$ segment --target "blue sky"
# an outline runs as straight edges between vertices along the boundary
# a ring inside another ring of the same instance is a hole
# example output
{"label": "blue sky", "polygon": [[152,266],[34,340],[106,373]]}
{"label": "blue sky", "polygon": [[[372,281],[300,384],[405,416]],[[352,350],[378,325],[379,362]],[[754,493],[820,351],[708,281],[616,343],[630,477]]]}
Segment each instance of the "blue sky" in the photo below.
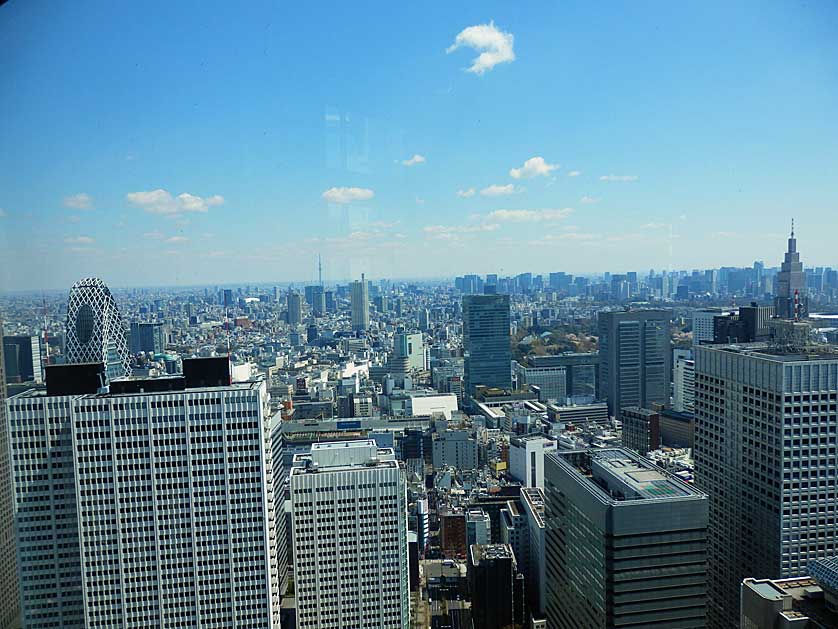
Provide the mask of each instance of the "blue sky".
{"label": "blue sky", "polygon": [[64,288],[80,277],[95,273],[114,286],[312,280],[322,252],[326,279],[336,280],[366,272],[372,277],[429,277],[474,272],[617,271],[779,263],[793,214],[805,265],[838,265],[838,6],[831,2],[653,2],[307,3],[99,2],[43,3],[12,0],[0,8],[5,57],[0,72],[5,115],[0,116],[0,287]]}

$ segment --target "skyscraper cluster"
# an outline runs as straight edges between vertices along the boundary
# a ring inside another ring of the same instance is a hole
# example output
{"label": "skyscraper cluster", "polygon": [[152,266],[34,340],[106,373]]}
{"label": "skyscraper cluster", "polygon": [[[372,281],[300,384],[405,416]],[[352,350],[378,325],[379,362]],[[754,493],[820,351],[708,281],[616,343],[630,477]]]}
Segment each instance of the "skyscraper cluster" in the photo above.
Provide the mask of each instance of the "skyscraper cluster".
{"label": "skyscraper cluster", "polygon": [[0,443],[0,628],[21,627],[344,627],[617,628],[837,627],[838,558],[838,340],[829,313],[813,313],[793,232],[779,272],[759,264],[748,270],[761,286],[776,278],[777,298],[734,306],[709,298],[699,305],[654,298],[633,303],[658,275],[614,274],[583,298],[569,275],[463,276],[452,284],[357,280],[337,286],[208,288],[172,294],[142,289],[111,292],[100,279],[89,278],[74,284],[63,315],[31,326],[13,305],[11,330],[0,348]]}

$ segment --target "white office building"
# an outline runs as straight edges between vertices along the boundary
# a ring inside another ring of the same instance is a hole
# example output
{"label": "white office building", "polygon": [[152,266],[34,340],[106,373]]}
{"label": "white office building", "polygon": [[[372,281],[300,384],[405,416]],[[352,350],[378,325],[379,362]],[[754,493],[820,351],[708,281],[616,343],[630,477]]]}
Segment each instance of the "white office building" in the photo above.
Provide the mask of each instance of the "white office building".
{"label": "white office building", "polygon": [[491,523],[489,515],[483,509],[469,509],[466,514],[466,539],[467,547],[477,543],[482,545],[491,543]]}
{"label": "white office building", "polygon": [[293,545],[298,629],[342,627],[368,627],[378,629],[400,629],[410,625],[406,493],[404,473],[390,448],[378,448],[373,440],[328,443],[314,443],[310,453],[296,455],[290,473],[293,531]]}
{"label": "white office building", "polygon": [[[807,575],[810,561],[838,555],[838,464],[835,445],[838,432],[838,351],[831,345],[775,346],[757,343],[738,345],[717,345],[698,347],[696,360],[695,439],[695,485],[708,492],[710,508],[709,553],[710,579],[708,627],[735,627],[740,613],[738,589],[743,579],[755,575],[772,580]],[[788,323],[791,332],[796,332],[801,324]]]}
{"label": "white office building", "polygon": [[[47,627],[111,628],[200,627],[279,628],[280,576],[274,562],[269,449],[263,412],[266,398],[265,382],[190,388],[186,377],[142,381],[146,383],[167,382],[181,389],[141,393],[144,385],[133,379],[111,382],[112,392],[52,395],[35,389],[8,399],[18,556],[20,561],[22,624],[29,629]],[[85,369],[85,365],[62,367]]]}
{"label": "white office building", "polygon": [[726,315],[731,313],[732,311],[728,309],[714,308],[707,308],[705,309],[698,309],[693,312],[692,328],[693,330],[693,345],[696,346],[707,342],[712,343],[714,338],[714,321],[715,317]]}
{"label": "white office building", "polygon": [[527,534],[527,548],[528,556],[523,565],[523,570],[526,580],[526,588],[531,608],[540,616],[545,613],[546,603],[546,586],[547,582],[545,544],[545,496],[542,488],[522,488],[521,493],[521,501],[526,522]]}
{"label": "white office building", "polygon": [[509,471],[512,477],[521,482],[526,487],[544,487],[544,458],[546,453],[556,450],[556,441],[540,435],[530,435],[521,437],[514,437],[510,439],[509,456]]}
{"label": "white office building", "polygon": [[526,519],[520,508],[518,500],[510,500],[500,512],[500,542],[511,547],[520,571],[526,575],[526,564],[529,560],[528,543],[528,531]]}
{"label": "white office building", "polygon": [[693,413],[694,409],[695,389],[695,361],[690,359],[679,357],[674,361],[673,376],[673,410],[684,413]]}

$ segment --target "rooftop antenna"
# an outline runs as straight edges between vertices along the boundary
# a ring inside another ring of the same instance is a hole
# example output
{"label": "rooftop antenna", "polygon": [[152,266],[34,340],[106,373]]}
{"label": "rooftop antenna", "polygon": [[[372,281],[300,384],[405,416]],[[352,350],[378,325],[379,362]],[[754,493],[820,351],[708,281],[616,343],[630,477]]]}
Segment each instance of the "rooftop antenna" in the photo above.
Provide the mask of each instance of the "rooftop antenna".
{"label": "rooftop antenna", "polygon": [[792,218],[791,221],[791,232],[790,237],[793,238],[794,238],[794,218]]}
{"label": "rooftop antenna", "polygon": [[322,288],[323,285],[322,268],[322,257],[318,252],[318,270],[319,284]]}

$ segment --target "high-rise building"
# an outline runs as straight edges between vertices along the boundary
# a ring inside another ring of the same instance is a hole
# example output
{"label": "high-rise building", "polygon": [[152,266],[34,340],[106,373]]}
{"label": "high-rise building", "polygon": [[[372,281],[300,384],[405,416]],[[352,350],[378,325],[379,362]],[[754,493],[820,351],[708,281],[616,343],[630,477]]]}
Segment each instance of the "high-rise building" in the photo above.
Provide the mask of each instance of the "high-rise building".
{"label": "high-rise building", "polygon": [[309,454],[296,454],[290,476],[293,528],[293,547],[298,629],[329,627],[372,627],[386,629],[400,629],[410,624],[409,596],[406,487],[404,475],[390,448],[379,449],[373,440],[313,444]]}
{"label": "high-rise building", "polygon": [[106,365],[106,374],[109,378],[131,375],[129,355],[124,324],[116,303],[108,287],[99,278],[86,278],[74,284],[70,292],[67,310],[66,331],[66,362],[71,364],[84,363],[97,363]]}
{"label": "high-rise building", "polygon": [[505,544],[489,544],[487,545],[471,545],[468,550],[468,580],[472,606],[472,618],[475,626],[484,629],[518,629],[523,627],[525,606],[524,595],[524,577],[518,570],[515,556],[510,546]]}
{"label": "high-rise building", "polygon": [[806,293],[806,282],[802,263],[796,247],[796,239],[794,233],[794,225],[792,220],[792,227],[788,243],[788,248],[775,281],[776,292],[775,299],[775,313],[778,318],[785,319],[805,318],[808,314],[808,299]]}
{"label": "high-rise building", "polygon": [[420,308],[417,313],[418,319],[418,326],[420,330],[424,331],[428,331],[430,327],[430,311],[426,308]]}
{"label": "high-rise building", "polygon": [[164,352],[166,346],[168,333],[168,326],[161,322],[136,322],[131,322],[130,331],[130,353],[135,354],[142,352],[150,352],[155,354],[159,354]]}
{"label": "high-rise building", "polygon": [[337,305],[335,296],[335,292],[332,290],[326,290],[324,294],[324,299],[326,310],[326,312],[333,313],[337,311]]}
{"label": "high-rise building", "polygon": [[544,460],[547,453],[555,450],[557,446],[556,441],[538,434],[510,438],[509,455],[509,472],[511,476],[522,483],[524,487],[544,487]]}
{"label": "high-rise building", "polygon": [[481,508],[469,509],[466,513],[466,539],[467,545],[480,544],[488,544],[491,540],[491,521],[489,515],[482,509]]}
{"label": "high-rise building", "polygon": [[463,299],[463,341],[465,356],[464,367],[466,390],[469,395],[473,395],[477,386],[481,385],[508,390],[512,387],[511,373],[510,302],[508,295],[465,295]]}
{"label": "high-rise building", "polygon": [[270,502],[270,446],[263,414],[267,397],[264,381],[229,385],[228,359],[184,360],[184,375],[145,380],[113,379],[108,394],[95,393],[100,383],[88,364],[47,368],[47,392],[33,390],[8,399],[18,553],[20,563],[22,623],[26,628],[73,627],[230,626],[264,628],[279,627],[280,597],[271,543],[274,527]]}
{"label": "high-rise building", "polygon": [[[8,444],[9,433],[6,418],[6,379],[4,371],[4,355],[3,344],[0,344],[0,629],[11,629],[16,626],[19,612],[19,595],[16,562],[14,519],[14,502],[12,493],[10,455]],[[0,338],[3,338],[3,326],[0,320]]]}
{"label": "high-rise building", "polygon": [[39,336],[2,336],[2,342],[4,349],[6,382],[28,382],[43,383],[43,378],[41,340]]}
{"label": "high-rise building", "polygon": [[467,430],[446,430],[441,432],[434,433],[432,437],[432,456],[433,466],[438,469],[449,466],[459,470],[472,470],[478,468],[478,444]]}
{"label": "high-rise building", "polygon": [[695,364],[694,360],[683,357],[679,357],[675,360],[673,372],[673,410],[683,413],[693,413],[694,407],[694,385]]}
{"label": "high-rise building", "polygon": [[365,278],[363,273],[360,281],[351,282],[351,319],[352,329],[360,331],[368,329],[370,321],[369,312],[369,286]]}
{"label": "high-rise building", "polygon": [[527,525],[527,541],[526,545],[528,557],[524,561],[524,572],[526,580],[527,599],[534,616],[543,616],[546,604],[546,585],[547,577],[546,570],[545,539],[545,497],[543,488],[535,487],[521,489],[521,502]]}
{"label": "high-rise building", "polygon": [[563,404],[567,402],[567,368],[560,366],[542,366],[536,367],[532,366],[526,361],[522,364],[516,361],[513,365],[519,388],[525,385],[537,387],[539,402],[557,402]]}
{"label": "high-rise building", "polygon": [[423,336],[420,332],[411,334],[403,333],[398,333],[394,335],[394,344],[393,355],[391,359],[391,368],[395,367],[395,371],[402,373],[414,370],[423,370],[428,368]]}
{"label": "high-rise building", "polygon": [[299,326],[302,322],[302,296],[298,293],[293,291],[289,291],[287,297],[287,303],[288,323],[292,326]]}
{"label": "high-rise building", "polygon": [[269,456],[266,467],[270,490],[269,499],[269,507],[272,511],[271,520],[275,526],[272,537],[271,555],[276,560],[271,564],[274,571],[272,578],[278,585],[279,595],[284,597],[288,584],[288,572],[290,541],[287,528],[286,503],[286,492],[288,485],[288,475],[286,467],[283,461],[284,447],[284,438],[282,428],[282,412],[277,412],[270,420],[267,437],[270,441],[270,448],[265,450]]}
{"label": "high-rise building", "polygon": [[646,310],[601,312],[598,316],[600,396],[607,398],[609,413],[616,417],[623,406],[638,406],[649,408],[655,403],[664,405],[669,403],[671,375],[670,322],[673,313],[668,310]]}
{"label": "high-rise building", "polygon": [[620,418],[622,426],[622,445],[631,449],[644,457],[651,451],[657,450],[661,446],[660,433],[660,414],[654,410],[636,407],[623,407],[620,411]]}
{"label": "high-rise building", "polygon": [[314,316],[319,317],[323,316],[326,311],[326,294],[323,286],[320,285],[305,286],[305,297],[307,302],[311,308]]}
{"label": "high-rise building", "polygon": [[[528,365],[534,368],[561,367],[565,369],[566,380],[564,388],[567,396],[574,403],[587,403],[592,401],[596,398],[597,390],[597,377],[599,358],[598,352],[567,352],[562,354],[538,356],[528,356],[526,360]],[[564,404],[565,400],[560,400],[559,404]]]}
{"label": "high-rise building", "polygon": [[546,604],[547,626],[553,629],[576,629],[580,627],[704,627],[706,611],[708,497],[625,447],[587,450],[559,451],[547,455],[545,476],[546,518]]}
{"label": "high-rise building", "polygon": [[716,317],[731,315],[731,310],[724,310],[720,308],[705,308],[693,310],[692,319],[693,345],[696,346],[703,343],[712,343],[714,340],[714,322]]}
{"label": "high-rise building", "polygon": [[737,626],[739,610],[739,585],[744,577],[781,578],[805,575],[809,560],[838,554],[838,495],[835,490],[838,479],[835,454],[835,436],[838,432],[838,354],[832,346],[813,346],[797,349],[762,344],[733,346],[715,345],[697,347],[695,371],[695,484],[708,493],[710,500],[710,594],[709,619],[713,627]]}

